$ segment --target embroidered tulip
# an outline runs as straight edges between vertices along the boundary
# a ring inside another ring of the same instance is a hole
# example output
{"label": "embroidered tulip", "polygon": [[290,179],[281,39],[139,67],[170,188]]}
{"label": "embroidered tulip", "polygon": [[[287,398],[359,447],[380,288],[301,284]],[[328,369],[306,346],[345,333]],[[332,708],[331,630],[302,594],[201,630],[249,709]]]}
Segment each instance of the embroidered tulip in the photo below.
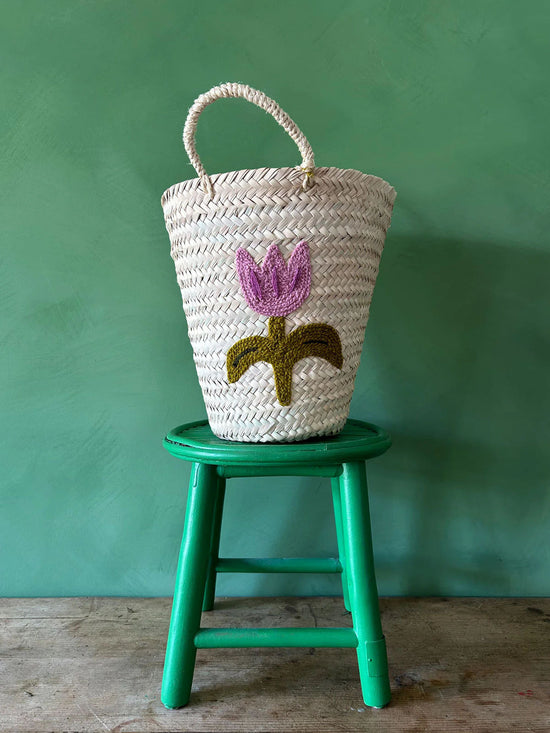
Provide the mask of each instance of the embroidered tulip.
{"label": "embroidered tulip", "polygon": [[311,272],[309,248],[307,242],[301,241],[295,248],[286,264],[277,244],[270,245],[268,249],[261,268],[246,249],[239,248],[236,253],[236,266],[242,291],[249,306],[258,313],[269,316],[286,316],[298,309],[309,295],[311,286]]}
{"label": "embroidered tulip", "polygon": [[311,286],[311,270],[308,244],[302,240],[292,252],[287,265],[276,243],[269,246],[261,268],[246,250],[239,248],[236,254],[236,265],[242,290],[249,306],[258,313],[269,316],[267,336],[256,335],[241,339],[228,350],[226,361],[227,374],[229,383],[236,383],[252,365],[258,362],[268,362],[273,368],[276,394],[279,404],[286,406],[291,404],[293,367],[300,360],[311,357],[323,358],[338,369],[342,369],[343,359],[341,342],[337,331],[330,325],[323,323],[314,323],[302,325],[286,334],[285,316],[297,310],[309,295]]}

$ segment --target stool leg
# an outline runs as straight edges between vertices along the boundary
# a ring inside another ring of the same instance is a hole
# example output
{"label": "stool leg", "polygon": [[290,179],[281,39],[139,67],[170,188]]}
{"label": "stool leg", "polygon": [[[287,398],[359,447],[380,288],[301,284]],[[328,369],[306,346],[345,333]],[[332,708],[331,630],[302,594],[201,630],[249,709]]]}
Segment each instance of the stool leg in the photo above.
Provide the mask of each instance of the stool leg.
{"label": "stool leg", "polygon": [[214,524],[212,534],[210,554],[205,592],[202,611],[212,611],[214,604],[216,580],[216,565],[218,561],[221,530],[223,512],[225,493],[225,479],[218,476],[218,484],[215,508]]}
{"label": "stool leg", "polygon": [[353,625],[358,638],[357,650],[359,670],[364,701],[366,705],[379,708],[384,706],[390,701],[390,690],[385,640],[382,632],[374,567],[366,472],[364,461],[344,464],[340,482],[342,513],[342,520]]}
{"label": "stool leg", "polygon": [[209,558],[216,497],[218,487],[216,467],[205,464],[194,463],[192,468],[183,535],[179,559],[165,661],[161,699],[165,706],[169,708],[181,707],[187,704],[190,696],[196,653],[194,637],[199,628]]}
{"label": "stool leg", "polygon": [[345,548],[343,533],[340,488],[339,476],[331,480],[333,502],[336,530],[339,559],[342,566],[342,572],[341,576],[343,593],[344,605],[347,611],[351,611],[349,596]]}

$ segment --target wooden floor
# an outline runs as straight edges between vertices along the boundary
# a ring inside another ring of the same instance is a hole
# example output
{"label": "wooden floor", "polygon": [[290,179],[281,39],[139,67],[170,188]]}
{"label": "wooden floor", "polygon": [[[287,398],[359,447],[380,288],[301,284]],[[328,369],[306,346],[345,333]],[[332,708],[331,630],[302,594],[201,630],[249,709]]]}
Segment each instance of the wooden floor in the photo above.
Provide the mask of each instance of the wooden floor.
{"label": "wooden floor", "polygon": [[[199,650],[191,705],[178,711],[165,710],[160,701],[162,664],[171,604],[169,599],[76,598],[72,599],[0,599],[0,730],[12,733],[36,731],[212,731],[298,731],[320,733],[366,731],[423,733],[427,731],[493,732],[550,731],[550,599],[383,599],[381,603],[384,630],[387,638],[393,699],[384,710],[368,709],[362,704],[354,649]],[[351,624],[339,598],[286,599],[218,599],[215,611],[203,615],[204,626],[341,626]]]}

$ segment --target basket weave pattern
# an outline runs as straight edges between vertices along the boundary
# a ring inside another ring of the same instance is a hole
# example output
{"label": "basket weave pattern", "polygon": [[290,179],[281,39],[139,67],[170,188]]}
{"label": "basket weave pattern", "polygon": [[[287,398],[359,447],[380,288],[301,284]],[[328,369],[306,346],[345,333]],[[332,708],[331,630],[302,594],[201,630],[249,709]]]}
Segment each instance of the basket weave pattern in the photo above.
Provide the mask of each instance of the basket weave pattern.
{"label": "basket weave pattern", "polygon": [[[396,191],[382,179],[352,170],[316,167],[314,185],[302,186],[304,169],[288,167],[236,171],[208,177],[209,186],[204,184],[205,176],[174,185],[163,194],[162,202],[197,371],[211,428],[220,438],[251,442],[291,441],[339,433],[347,419],[373,292]],[[267,362],[254,363],[236,383],[229,385],[226,370],[226,353],[236,341],[252,335],[266,333],[268,318],[251,310],[242,294],[235,265],[235,253],[240,246],[248,250],[258,263],[263,261],[268,247],[275,242],[286,260],[302,239],[309,244],[312,274],[310,295],[300,307],[286,318],[287,331],[304,324],[326,323],[338,330],[342,344],[343,364],[340,370],[321,358],[305,358],[294,365],[292,381],[292,403],[282,407],[276,399],[272,368]]]}

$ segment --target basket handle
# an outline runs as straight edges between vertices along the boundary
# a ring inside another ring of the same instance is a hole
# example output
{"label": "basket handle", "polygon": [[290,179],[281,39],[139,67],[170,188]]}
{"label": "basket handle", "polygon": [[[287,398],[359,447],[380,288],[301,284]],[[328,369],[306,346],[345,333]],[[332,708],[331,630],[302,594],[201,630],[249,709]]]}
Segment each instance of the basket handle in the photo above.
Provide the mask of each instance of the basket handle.
{"label": "basket handle", "polygon": [[196,150],[195,141],[195,132],[199,117],[205,107],[218,99],[225,98],[243,98],[263,109],[272,116],[287,132],[296,144],[302,157],[302,162],[300,169],[303,173],[302,189],[306,190],[312,183],[315,169],[314,156],[311,146],[305,136],[286,112],[274,101],[261,92],[246,85],[238,83],[226,83],[215,87],[198,97],[190,108],[183,131],[183,142],[190,161],[201,180],[203,190],[212,197],[214,192],[211,180],[204,167]]}

